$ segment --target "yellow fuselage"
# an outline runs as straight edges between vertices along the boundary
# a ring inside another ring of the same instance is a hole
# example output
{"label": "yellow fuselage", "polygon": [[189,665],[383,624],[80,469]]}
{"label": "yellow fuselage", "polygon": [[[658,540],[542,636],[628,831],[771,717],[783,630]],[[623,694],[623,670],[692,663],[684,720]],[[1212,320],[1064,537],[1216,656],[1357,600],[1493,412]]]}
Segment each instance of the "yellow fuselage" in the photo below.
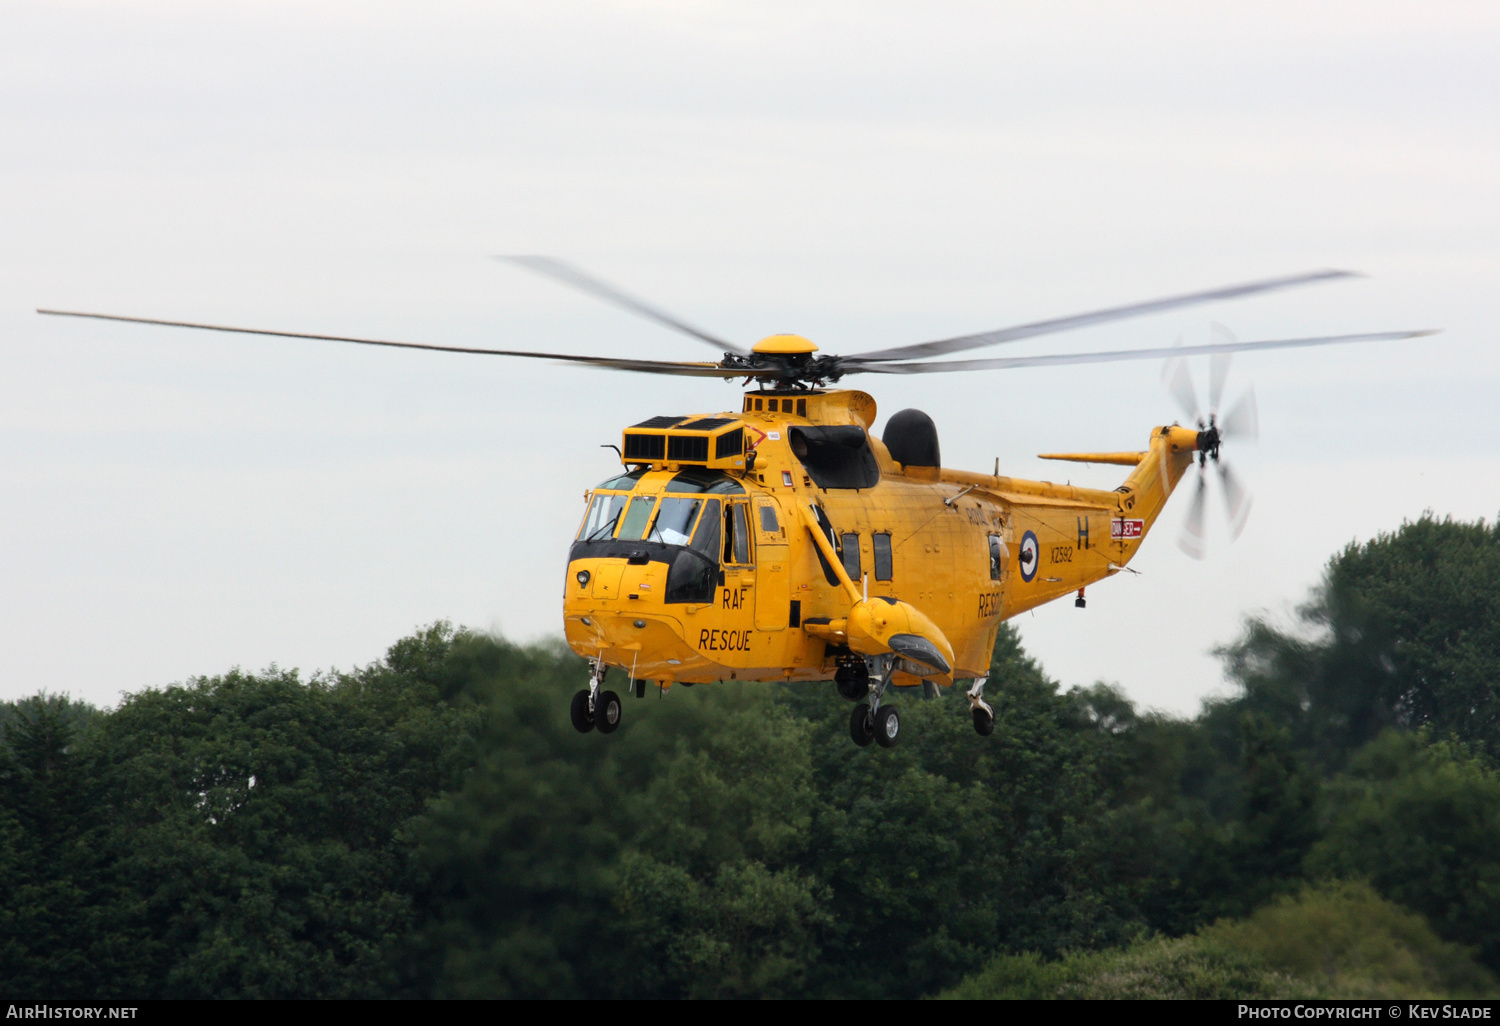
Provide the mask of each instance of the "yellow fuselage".
{"label": "yellow fuselage", "polygon": [[[800,392],[801,405],[768,394],[748,395],[742,412],[713,415],[716,423],[744,429],[744,459],[721,470],[719,491],[681,485],[689,462],[625,456],[634,478],[588,493],[591,510],[619,510],[614,525],[590,512],[579,538],[593,528],[596,541],[575,543],[565,582],[565,638],[578,654],[624,670],[633,679],[670,683],[723,680],[826,680],[841,656],[849,657],[844,624],[859,597],[899,599],[924,613],[952,646],[952,672],[925,676],[940,683],[985,675],[1000,621],[1113,575],[1130,562],[1193,456],[1197,434],[1181,427],[1157,428],[1143,453],[1098,454],[1101,461],[1136,464],[1121,487],[1108,491],[896,463],[878,438],[867,439],[879,469],[879,482],[865,488],[819,488],[791,447],[792,427],[871,426],[875,402],[862,392]],[[721,525],[711,558],[674,556],[688,539],[651,519],[678,520],[694,510],[706,535],[710,515]],[[668,576],[675,557],[695,573],[709,573],[684,602],[680,582],[668,594]],[[898,672],[893,684],[915,684],[918,678]]]}

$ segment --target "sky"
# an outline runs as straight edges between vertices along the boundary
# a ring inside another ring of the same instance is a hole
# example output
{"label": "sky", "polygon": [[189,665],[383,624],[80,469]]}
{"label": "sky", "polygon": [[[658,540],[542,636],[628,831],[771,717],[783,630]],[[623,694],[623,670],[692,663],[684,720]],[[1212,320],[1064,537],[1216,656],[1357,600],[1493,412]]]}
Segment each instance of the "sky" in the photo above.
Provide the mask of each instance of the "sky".
{"label": "sky", "polygon": [[[586,489],[611,475],[619,429],[650,415],[738,409],[737,386],[527,362],[39,318],[40,306],[461,345],[710,360],[706,347],[489,258],[508,252],[560,256],[741,344],[791,330],[836,353],[917,342],[1236,282],[1335,266],[1367,277],[1082,330],[990,350],[993,356],[1207,342],[1211,320],[1248,339],[1440,327],[1431,339],[1238,356],[1227,394],[1255,385],[1260,442],[1224,450],[1256,497],[1245,532],[1232,543],[1215,506],[1208,559],[1191,561],[1174,544],[1189,497],[1178,495],[1127,574],[1016,620],[1028,648],[1062,685],[1114,682],[1142,706],[1186,714],[1227,687],[1213,649],[1236,638],[1246,615],[1290,623],[1331,554],[1424,513],[1476,520],[1500,512],[1500,461],[1490,421],[1500,379],[1500,61],[1500,6],[1480,3],[686,3],[7,2],[0,9],[0,700],[49,690],[112,706],[122,694],[238,668],[354,669],[418,626],[442,619],[525,641],[559,637],[564,562]],[[911,406],[934,416],[949,466],[1112,488],[1122,469],[1043,463],[1038,451],[1142,449],[1152,427],[1180,417],[1153,362],[845,381],[876,396],[881,418]]]}

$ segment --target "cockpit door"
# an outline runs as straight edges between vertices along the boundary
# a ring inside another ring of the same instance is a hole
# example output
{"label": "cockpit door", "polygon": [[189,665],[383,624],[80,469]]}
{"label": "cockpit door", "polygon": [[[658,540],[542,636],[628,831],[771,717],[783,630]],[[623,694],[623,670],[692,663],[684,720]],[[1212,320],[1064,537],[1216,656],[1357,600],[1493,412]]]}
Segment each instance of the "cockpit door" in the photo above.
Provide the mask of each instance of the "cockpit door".
{"label": "cockpit door", "polygon": [[749,502],[739,499],[725,500],[723,516],[722,556],[723,583],[721,605],[723,609],[732,611],[744,609],[752,601],[755,584],[755,573],[750,524],[751,510]]}
{"label": "cockpit door", "polygon": [[785,530],[779,520],[779,512],[773,500],[756,498],[753,509],[754,529],[757,543],[758,555],[755,612],[755,625],[758,630],[772,631],[785,629],[789,625],[790,605],[790,555]]}

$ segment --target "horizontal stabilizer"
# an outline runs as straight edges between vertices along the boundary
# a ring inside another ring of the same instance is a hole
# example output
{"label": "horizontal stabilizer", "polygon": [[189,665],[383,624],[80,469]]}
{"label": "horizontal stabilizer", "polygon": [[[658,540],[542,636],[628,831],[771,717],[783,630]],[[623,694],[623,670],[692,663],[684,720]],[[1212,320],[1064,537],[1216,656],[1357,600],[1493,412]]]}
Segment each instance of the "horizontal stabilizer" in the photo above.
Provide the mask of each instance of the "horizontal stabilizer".
{"label": "horizontal stabilizer", "polygon": [[1052,460],[1132,466],[1139,465],[1147,456],[1149,452],[1134,452],[1067,453],[1039,454],[1039,458]]}

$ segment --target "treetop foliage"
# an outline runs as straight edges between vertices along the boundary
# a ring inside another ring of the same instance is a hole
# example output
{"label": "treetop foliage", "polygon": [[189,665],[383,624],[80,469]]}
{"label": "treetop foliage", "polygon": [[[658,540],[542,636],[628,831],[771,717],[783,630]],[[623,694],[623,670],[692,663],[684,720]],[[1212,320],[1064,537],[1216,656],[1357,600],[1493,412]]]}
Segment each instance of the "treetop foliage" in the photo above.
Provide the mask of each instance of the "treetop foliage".
{"label": "treetop foliage", "polygon": [[1423,995],[1491,992],[1500,954],[1500,793],[1493,714],[1500,647],[1490,607],[1500,593],[1500,547],[1494,527],[1425,518],[1336,555],[1293,631],[1257,619],[1222,653],[1237,690],[1189,720],[1142,712],[1110,685],[1062,689],[1001,629],[988,690],[998,721],[993,737],[977,737],[961,697],[890,696],[904,712],[901,747],[856,749],[846,739],[847,706],[829,685],[712,684],[627,700],[624,726],[608,739],[572,731],[565,699],[586,680],[585,664],[559,644],[525,646],[436,624],[398,641],[381,661],[350,673],[234,672],[134,694],[108,712],[50,695],[0,705],[0,983],[33,997],[653,997],[1169,994]]}

